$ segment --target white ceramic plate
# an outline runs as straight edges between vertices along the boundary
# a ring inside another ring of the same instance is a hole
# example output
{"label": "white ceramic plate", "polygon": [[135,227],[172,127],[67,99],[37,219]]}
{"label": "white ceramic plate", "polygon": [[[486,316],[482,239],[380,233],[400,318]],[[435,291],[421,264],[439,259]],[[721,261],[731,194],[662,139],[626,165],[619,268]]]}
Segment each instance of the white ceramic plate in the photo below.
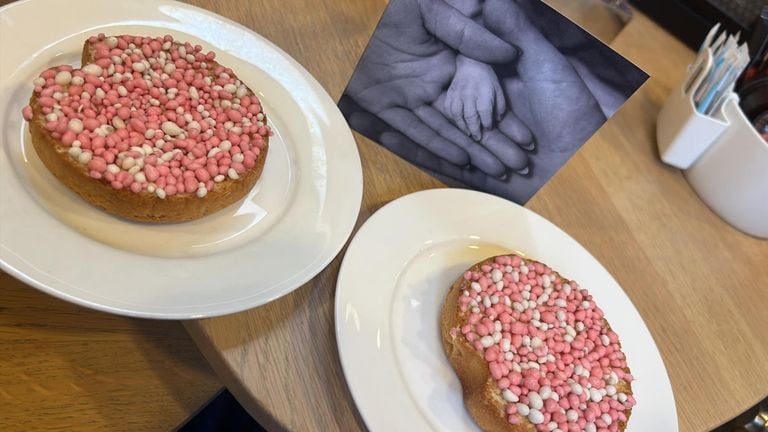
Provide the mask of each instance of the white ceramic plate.
{"label": "white ceramic plate", "polygon": [[[5,271],[50,294],[89,307],[109,312],[141,317],[175,319],[199,318],[235,312],[264,304],[299,287],[323,269],[342,248],[356,221],[362,194],[362,174],[355,141],[335,103],[302,66],[266,39],[231,21],[201,9],[173,1],[139,0],[116,2],[78,0],[52,1],[31,0],[17,2],[0,9],[0,178],[0,265]],[[46,67],[66,63],[78,66],[83,40],[100,32],[107,34],[161,35],[166,33],[216,52],[218,61],[234,69],[240,78],[258,93],[275,132],[262,178],[246,199],[213,215],[194,222],[166,225],[132,223],[108,215],[84,202],[57,181],[38,160],[20,113],[32,91],[31,80]]]}
{"label": "white ceramic plate", "polygon": [[627,430],[631,432],[659,431],[674,432],[678,430],[674,398],[669,380],[659,352],[641,317],[616,281],[580,244],[544,218],[511,202],[487,194],[457,189],[438,189],[411,194],[390,203],[373,215],[358,232],[350,244],[340,270],[336,296],[336,330],[342,366],[353,397],[369,429],[373,431],[479,431],[464,407],[459,382],[442,350],[438,325],[440,309],[448,289],[467,268],[483,259],[503,253],[514,252],[543,261],[589,290],[619,336],[635,380],[632,385],[638,404],[633,410]]}

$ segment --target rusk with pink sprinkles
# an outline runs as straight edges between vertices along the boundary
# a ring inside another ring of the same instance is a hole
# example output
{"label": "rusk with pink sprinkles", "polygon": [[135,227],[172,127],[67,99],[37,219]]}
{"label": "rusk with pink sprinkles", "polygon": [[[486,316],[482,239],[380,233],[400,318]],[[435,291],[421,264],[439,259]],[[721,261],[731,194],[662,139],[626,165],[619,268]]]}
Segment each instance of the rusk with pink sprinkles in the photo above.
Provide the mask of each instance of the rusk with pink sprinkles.
{"label": "rusk with pink sprinkles", "polygon": [[452,287],[442,311],[441,324],[444,348],[462,383],[467,407],[480,426],[489,431],[615,432],[624,430],[635,402],[631,388],[632,378],[617,335],[609,326],[602,312],[586,289],[561,276],[545,264],[511,254],[491,258],[472,267]]}
{"label": "rusk with pink sprinkles", "polygon": [[205,52],[201,46],[177,41],[173,37],[111,36],[101,34],[88,38],[83,49],[83,66],[79,69],[64,65],[45,70],[33,80],[34,92],[29,104],[21,114],[29,121],[34,145],[43,162],[55,176],[86,200],[112,213],[131,219],[150,222],[174,222],[198,218],[218,210],[241,198],[252,188],[262,171],[271,133],[259,99],[230,69],[216,62],[214,52]]}

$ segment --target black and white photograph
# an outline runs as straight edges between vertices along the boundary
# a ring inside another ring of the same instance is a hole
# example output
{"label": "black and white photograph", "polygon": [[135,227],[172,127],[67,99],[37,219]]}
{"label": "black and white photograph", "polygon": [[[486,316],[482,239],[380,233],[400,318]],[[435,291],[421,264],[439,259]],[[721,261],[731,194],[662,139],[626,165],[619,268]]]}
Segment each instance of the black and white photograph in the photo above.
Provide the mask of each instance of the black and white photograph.
{"label": "black and white photograph", "polygon": [[648,75],[603,43],[539,0],[392,0],[387,7],[342,96],[339,106],[353,129],[452,186],[462,186],[494,194],[522,204],[529,200],[546,182],[623,104],[647,79]]}

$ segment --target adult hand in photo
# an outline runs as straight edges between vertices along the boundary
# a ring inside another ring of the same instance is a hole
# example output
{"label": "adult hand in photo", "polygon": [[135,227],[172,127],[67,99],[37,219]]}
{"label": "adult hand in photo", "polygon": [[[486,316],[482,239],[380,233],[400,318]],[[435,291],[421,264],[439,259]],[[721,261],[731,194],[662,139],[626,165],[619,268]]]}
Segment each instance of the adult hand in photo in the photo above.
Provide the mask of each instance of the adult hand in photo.
{"label": "adult hand in photo", "polygon": [[606,120],[598,102],[571,64],[539,31],[527,17],[524,9],[529,6],[525,0],[485,0],[482,18],[487,29],[521,50],[514,72],[500,77],[508,103],[523,123],[530,128],[537,140],[537,169],[542,170],[546,178],[573,154]]}
{"label": "adult hand in photo", "polygon": [[361,109],[351,98],[343,97],[339,104],[343,111],[352,113],[349,117],[350,124],[354,129],[366,131],[369,138],[382,144],[391,151],[406,160],[431,172],[436,176],[462,183],[473,188],[500,195],[519,203],[524,203],[529,199],[533,192],[522,183],[520,187],[515,187],[515,182],[522,177],[508,176],[501,178],[489,176],[477,169],[471,168],[458,167],[441,158],[437,157],[430,151],[415,143],[406,136],[392,129],[378,117]]}
{"label": "adult hand in photo", "polygon": [[[481,143],[496,160],[496,165],[503,165],[521,174],[529,173],[528,156],[519,149],[533,150],[535,146],[533,134],[515,114],[508,109],[504,92],[496,72],[492,66],[466,57],[458,54],[456,64],[456,72],[443,101],[432,105],[453,120],[456,125],[477,142]],[[476,22],[482,22],[482,17],[477,17],[483,12],[484,0],[445,0],[451,5]],[[472,165],[486,172],[490,172],[482,164],[489,164],[478,157],[472,157]],[[506,63],[507,70],[514,70],[515,63]],[[476,151],[478,155],[488,156]]]}
{"label": "adult hand in photo", "polygon": [[[507,111],[496,125],[490,129],[484,130],[479,140],[469,136],[455,133],[456,129],[448,127],[436,128],[446,137],[455,142],[463,142],[462,146],[480,146],[471,153],[471,166],[494,177],[504,177],[511,170],[524,174],[528,172],[529,157],[522,149],[532,150],[534,139],[530,131],[517,117],[514,113]],[[434,109],[441,112],[445,117],[452,118],[446,91],[433,105]]]}
{"label": "adult hand in photo", "polygon": [[[487,63],[502,63],[512,61],[519,51],[441,0],[393,0],[390,5],[362,58],[346,92],[361,107],[379,117],[392,127],[435,155],[457,166],[468,165],[473,154],[487,150],[471,140],[455,141],[444,136],[465,135],[430,105],[444,92],[454,75],[457,51],[468,58]],[[491,175],[504,175],[503,170],[489,169]],[[483,158],[476,155],[473,159]]]}
{"label": "adult hand in photo", "polygon": [[[526,173],[528,169],[528,157],[521,149],[532,150],[534,146],[534,138],[529,128],[512,112],[507,109],[506,96],[495,72],[491,66],[459,55],[457,59],[457,71],[444,97],[440,97],[433,106],[446,116],[452,119],[454,123],[475,141],[481,144],[502,165],[517,172]],[[471,159],[472,165],[487,173],[491,172],[483,167],[489,163],[479,159],[489,157],[484,152],[476,151]]]}

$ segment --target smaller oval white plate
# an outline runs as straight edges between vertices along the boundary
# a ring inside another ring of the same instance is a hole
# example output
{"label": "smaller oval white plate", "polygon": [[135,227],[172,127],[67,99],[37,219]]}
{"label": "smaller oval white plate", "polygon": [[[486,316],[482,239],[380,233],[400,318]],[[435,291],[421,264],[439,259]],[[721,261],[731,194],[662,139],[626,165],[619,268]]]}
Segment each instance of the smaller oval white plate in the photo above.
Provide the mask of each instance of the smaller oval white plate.
{"label": "smaller oval white plate", "polygon": [[530,210],[491,195],[459,189],[438,189],[415,193],[391,202],[373,215],[356,234],[347,251],[338,276],[336,299],[336,331],[342,366],[353,397],[369,429],[373,431],[479,431],[464,406],[459,382],[443,352],[439,331],[439,312],[449,287],[470,266],[490,256],[512,252],[540,260],[589,290],[619,336],[634,377],[633,390],[638,404],[633,410],[627,432],[659,431],[676,432],[678,427],[673,393],[661,356],[641,317],[619,285],[594,257],[577,242],[553,224]]}

